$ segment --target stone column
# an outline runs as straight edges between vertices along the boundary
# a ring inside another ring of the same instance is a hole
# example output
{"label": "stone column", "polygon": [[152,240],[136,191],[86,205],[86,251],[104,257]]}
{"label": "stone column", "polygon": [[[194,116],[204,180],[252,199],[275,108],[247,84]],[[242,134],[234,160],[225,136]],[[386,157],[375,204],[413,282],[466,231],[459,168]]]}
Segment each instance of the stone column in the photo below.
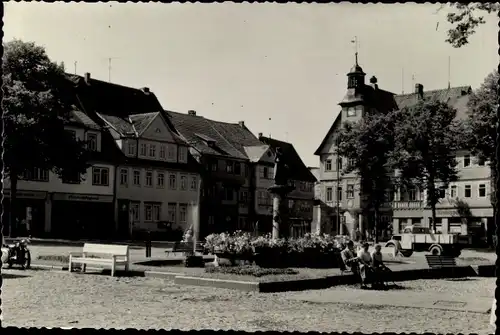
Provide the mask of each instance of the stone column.
{"label": "stone column", "polygon": [[281,197],[278,193],[274,193],[273,196],[273,214],[272,218],[273,222],[272,231],[272,238],[275,239],[279,238],[280,234],[281,208]]}

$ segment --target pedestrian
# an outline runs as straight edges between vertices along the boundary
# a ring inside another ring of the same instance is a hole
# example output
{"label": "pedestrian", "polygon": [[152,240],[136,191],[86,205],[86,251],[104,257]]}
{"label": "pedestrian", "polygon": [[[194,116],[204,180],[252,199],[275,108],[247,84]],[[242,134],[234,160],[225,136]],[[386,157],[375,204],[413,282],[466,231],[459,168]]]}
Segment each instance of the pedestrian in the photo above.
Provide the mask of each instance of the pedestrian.
{"label": "pedestrian", "polygon": [[30,221],[32,220],[26,220],[25,223],[26,231],[28,238],[32,239],[31,238],[31,223]]}

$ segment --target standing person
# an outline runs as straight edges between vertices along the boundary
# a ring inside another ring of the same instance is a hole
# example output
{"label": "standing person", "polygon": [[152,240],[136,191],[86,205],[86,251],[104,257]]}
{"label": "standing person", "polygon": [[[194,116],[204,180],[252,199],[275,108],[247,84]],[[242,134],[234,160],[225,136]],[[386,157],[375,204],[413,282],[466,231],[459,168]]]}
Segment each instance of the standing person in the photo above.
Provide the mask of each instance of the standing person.
{"label": "standing person", "polygon": [[31,239],[31,220],[26,220],[25,225],[26,229],[27,237]]}
{"label": "standing person", "polygon": [[362,280],[361,288],[367,288],[367,284],[371,278],[372,276],[372,269],[371,265],[372,261],[372,258],[368,250],[369,246],[370,245],[366,242],[365,241],[362,245],[362,249],[358,251],[357,256],[359,259],[359,264],[361,280]]}

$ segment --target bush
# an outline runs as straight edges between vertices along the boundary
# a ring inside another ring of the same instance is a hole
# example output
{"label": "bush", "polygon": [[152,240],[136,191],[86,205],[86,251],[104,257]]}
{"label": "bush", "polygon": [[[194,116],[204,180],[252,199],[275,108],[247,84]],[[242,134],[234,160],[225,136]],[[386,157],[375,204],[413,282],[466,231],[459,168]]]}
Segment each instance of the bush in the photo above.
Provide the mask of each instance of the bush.
{"label": "bush", "polygon": [[286,268],[261,268],[257,266],[239,266],[237,267],[206,267],[204,272],[211,273],[218,273],[240,275],[245,275],[249,276],[260,277],[270,275],[294,275],[300,273],[297,271],[292,269]]}

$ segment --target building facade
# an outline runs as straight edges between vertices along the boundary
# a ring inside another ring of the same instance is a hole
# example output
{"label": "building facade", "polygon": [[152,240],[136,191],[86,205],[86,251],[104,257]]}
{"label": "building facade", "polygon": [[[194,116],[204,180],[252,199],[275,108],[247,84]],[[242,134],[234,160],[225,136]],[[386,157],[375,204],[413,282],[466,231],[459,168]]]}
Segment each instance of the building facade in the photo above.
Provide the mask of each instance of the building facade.
{"label": "building facade", "polygon": [[[357,121],[366,113],[380,112],[409,107],[416,104],[423,99],[436,99],[447,103],[457,110],[457,118],[467,118],[467,105],[471,90],[470,86],[456,87],[441,90],[425,91],[422,84],[416,84],[414,93],[398,95],[379,89],[375,77],[370,80],[371,85],[364,85],[364,73],[357,63],[348,74],[348,87],[346,96],[340,104],[342,108],[325,138],[315,153],[320,159],[319,173],[320,177],[319,198],[315,210],[315,223],[320,229],[351,234],[357,228],[368,230],[373,227],[373,217],[361,215],[362,195],[359,190],[359,181],[354,173],[342,175],[340,172],[346,161],[336,155],[336,132],[345,120]],[[491,189],[488,162],[480,162],[466,152],[457,152],[457,158],[459,177],[457,182],[442,190],[442,198],[437,207],[437,230],[443,233],[452,233],[484,235],[487,226],[492,226],[493,211],[490,200]],[[380,227],[383,238],[403,230],[405,226],[412,224],[431,226],[431,210],[426,204],[426,192],[415,188],[408,189],[387,190],[387,201],[382,210]],[[466,222],[457,205],[466,206],[471,219]]]}
{"label": "building facade", "polygon": [[[70,121],[65,128],[78,139],[88,141],[88,148],[91,152],[91,164],[85,175],[61,178],[51,171],[45,171],[37,169],[26,174],[18,183],[17,187],[18,219],[30,221],[31,235],[37,237],[82,238],[111,237],[114,231],[114,208],[113,201],[114,197],[113,184],[115,171],[112,159],[113,153],[102,143],[103,129],[80,111],[72,111]],[[10,198],[10,182],[7,178],[4,182],[4,193],[6,198]],[[19,233],[22,234],[26,233],[21,226]],[[10,206],[9,201],[6,201],[6,207]]]}

